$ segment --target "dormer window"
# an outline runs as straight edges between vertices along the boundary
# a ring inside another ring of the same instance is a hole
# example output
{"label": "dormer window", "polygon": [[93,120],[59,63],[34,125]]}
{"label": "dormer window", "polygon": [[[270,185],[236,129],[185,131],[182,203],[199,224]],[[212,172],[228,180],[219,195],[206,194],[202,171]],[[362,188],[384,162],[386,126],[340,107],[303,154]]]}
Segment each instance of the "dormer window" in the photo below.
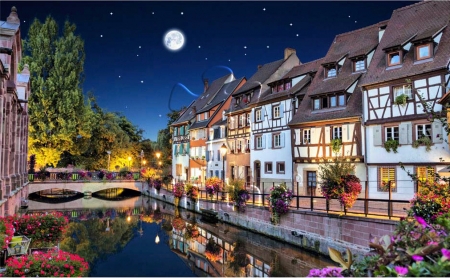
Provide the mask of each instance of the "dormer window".
{"label": "dormer window", "polygon": [[204,112],[204,119],[207,120],[208,118],[208,112]]}
{"label": "dormer window", "polygon": [[362,71],[366,70],[366,63],[365,59],[358,59],[360,60],[355,60],[353,63],[353,71],[355,72]]}
{"label": "dormer window", "polygon": [[332,69],[327,69],[326,72],[326,77],[328,78],[332,77],[336,77],[337,73],[336,69],[334,68],[330,68]]}
{"label": "dormer window", "polygon": [[291,87],[291,81],[290,81],[286,83],[285,86],[285,90],[289,90]]}
{"label": "dormer window", "polygon": [[428,44],[423,44],[416,46],[416,60],[421,60],[431,58],[431,43],[426,43]]}
{"label": "dormer window", "polygon": [[388,53],[388,66],[392,66],[399,65],[402,63],[401,55],[401,51],[396,51]]}
{"label": "dormer window", "polygon": [[313,100],[313,110],[316,110],[334,108],[345,107],[346,105],[347,99],[347,95],[342,93],[340,94],[330,95],[326,96],[322,96]]}
{"label": "dormer window", "polygon": [[280,92],[284,90],[283,88],[283,84],[279,84],[277,90],[277,92]]}
{"label": "dormer window", "polygon": [[201,115],[199,113],[197,116],[197,121],[201,121]]}

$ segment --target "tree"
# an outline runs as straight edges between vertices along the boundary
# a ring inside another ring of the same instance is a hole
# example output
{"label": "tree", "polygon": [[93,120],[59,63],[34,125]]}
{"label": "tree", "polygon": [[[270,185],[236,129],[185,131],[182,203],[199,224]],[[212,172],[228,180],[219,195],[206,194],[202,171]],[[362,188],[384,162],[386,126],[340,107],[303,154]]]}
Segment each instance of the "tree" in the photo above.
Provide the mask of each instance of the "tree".
{"label": "tree", "polygon": [[82,90],[85,57],[83,40],[75,34],[76,26],[66,21],[61,35],[57,23],[50,15],[43,24],[36,18],[30,27],[24,47],[24,57],[21,65],[29,64],[32,93],[29,100],[29,113],[30,117],[29,134],[29,152],[36,155],[36,161],[39,166],[51,165],[56,166],[62,153],[67,152],[74,154],[79,153],[76,142],[77,138],[81,137],[86,139],[91,137],[92,121],[93,115],[89,105],[85,101]]}

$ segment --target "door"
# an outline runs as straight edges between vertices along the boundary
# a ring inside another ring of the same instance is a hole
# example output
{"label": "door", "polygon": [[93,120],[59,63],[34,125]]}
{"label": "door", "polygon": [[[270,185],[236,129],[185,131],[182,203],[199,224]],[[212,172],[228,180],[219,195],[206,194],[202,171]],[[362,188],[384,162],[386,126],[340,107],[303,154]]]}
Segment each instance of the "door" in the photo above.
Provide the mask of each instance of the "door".
{"label": "door", "polygon": [[251,171],[250,166],[246,166],[245,174],[246,176],[246,187],[250,185],[251,173]]}
{"label": "door", "polygon": [[260,189],[260,184],[261,168],[261,163],[258,161],[256,161],[255,164],[255,182],[256,184],[254,185]]}
{"label": "door", "polygon": [[307,195],[310,196],[316,196],[317,177],[317,173],[314,171],[307,171]]}

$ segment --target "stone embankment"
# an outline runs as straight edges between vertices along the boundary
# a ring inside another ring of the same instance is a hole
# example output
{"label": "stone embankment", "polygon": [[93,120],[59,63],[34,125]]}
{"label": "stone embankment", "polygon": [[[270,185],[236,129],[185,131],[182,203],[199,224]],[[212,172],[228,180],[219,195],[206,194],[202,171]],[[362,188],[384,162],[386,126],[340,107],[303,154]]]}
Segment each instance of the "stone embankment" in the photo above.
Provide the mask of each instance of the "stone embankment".
{"label": "stone embankment", "polygon": [[[380,237],[387,234],[391,235],[395,228],[397,222],[392,220],[347,216],[343,216],[318,212],[292,210],[287,214],[281,216],[279,225],[273,225],[270,221],[270,213],[267,207],[263,207],[248,205],[245,212],[238,212],[233,210],[233,206],[225,202],[212,202],[205,200],[201,200],[195,204],[184,196],[179,202],[179,206],[185,209],[201,213],[201,209],[212,209],[218,212],[218,216],[219,220],[246,229],[310,250],[323,254],[328,256],[328,247],[334,248],[343,252],[348,248],[355,254],[363,255],[369,251],[368,245],[370,236],[376,237]],[[147,196],[173,204],[174,200],[173,194],[162,189],[158,192],[152,188],[148,191],[142,192]]]}

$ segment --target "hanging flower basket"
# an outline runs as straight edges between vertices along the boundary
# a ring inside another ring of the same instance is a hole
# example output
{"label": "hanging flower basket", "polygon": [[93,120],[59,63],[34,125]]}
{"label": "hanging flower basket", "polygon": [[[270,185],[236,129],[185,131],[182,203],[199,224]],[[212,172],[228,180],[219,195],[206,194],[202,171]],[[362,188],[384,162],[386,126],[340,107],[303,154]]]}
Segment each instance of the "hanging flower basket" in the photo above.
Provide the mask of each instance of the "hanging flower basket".
{"label": "hanging flower basket", "polygon": [[341,176],[339,181],[324,180],[321,185],[321,193],[327,200],[332,199],[338,199],[340,203],[344,208],[344,210],[352,207],[356,201],[356,200],[362,189],[359,178],[354,175],[347,175]]}
{"label": "hanging flower basket", "polygon": [[293,192],[287,188],[286,184],[283,183],[279,185],[271,188],[270,193],[268,199],[270,203],[269,209],[271,213],[271,221],[274,225],[279,224],[280,219],[280,215],[284,214],[288,212],[290,203],[293,197]]}

